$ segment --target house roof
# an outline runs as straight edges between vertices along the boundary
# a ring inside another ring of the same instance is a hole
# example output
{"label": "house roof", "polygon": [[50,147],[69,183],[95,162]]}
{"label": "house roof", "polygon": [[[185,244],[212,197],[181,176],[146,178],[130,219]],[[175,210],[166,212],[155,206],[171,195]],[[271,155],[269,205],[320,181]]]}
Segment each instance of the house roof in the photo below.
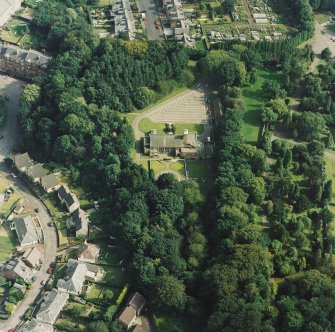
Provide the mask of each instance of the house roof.
{"label": "house roof", "polygon": [[100,248],[99,246],[94,244],[88,243],[86,241],[80,245],[78,249],[77,254],[78,259],[84,259],[95,260],[100,250]]}
{"label": "house roof", "polygon": [[66,196],[70,193],[70,191],[67,185],[61,185],[61,186],[58,190],[58,194],[62,201],[63,200],[67,197]]}
{"label": "house roof", "polygon": [[119,316],[118,320],[119,320],[125,324],[125,325],[129,326],[133,320],[136,316],[136,311],[132,306],[128,306],[124,308]]}
{"label": "house roof", "polygon": [[88,233],[88,220],[87,215],[83,210],[79,208],[73,212],[72,218],[75,225],[76,233],[79,233],[83,235],[87,235]]}
{"label": "house roof", "polygon": [[47,175],[42,177],[41,179],[41,183],[44,189],[50,189],[55,187],[60,184],[59,183],[57,178],[54,173]]}
{"label": "house roof", "polygon": [[13,158],[15,166],[19,169],[20,169],[24,167],[28,167],[33,165],[33,162],[30,158],[29,154],[27,153],[22,153],[24,154],[19,154],[14,156]]}
{"label": "house roof", "polygon": [[68,193],[65,197],[65,202],[68,207],[71,207],[73,204],[78,203],[79,203],[79,201],[76,195],[72,193]]}
{"label": "house roof", "polygon": [[20,245],[24,245],[29,244],[35,242],[39,240],[37,232],[31,216],[29,214],[28,216],[15,218],[14,223],[18,239],[20,243]]}
{"label": "house roof", "polygon": [[36,315],[36,319],[52,324],[55,322],[60,312],[67,301],[69,297],[69,294],[65,293],[63,293],[54,288],[48,293],[43,302],[39,310]]}
{"label": "house roof", "polygon": [[25,280],[29,277],[32,271],[29,267],[27,267],[21,259],[18,259],[15,265],[12,270],[14,271],[16,275],[24,279]]}
{"label": "house roof", "polygon": [[129,305],[133,307],[136,311],[140,311],[144,306],[146,302],[146,300],[142,295],[137,292],[136,292],[132,294],[131,295],[128,301],[127,305]]}
{"label": "house roof", "polygon": [[29,167],[26,172],[28,176],[32,177],[33,178],[42,177],[46,175],[46,172],[43,167],[41,163],[37,163]]}
{"label": "house roof", "polygon": [[150,134],[150,148],[159,148],[163,147],[168,148],[181,148],[190,146],[190,145],[195,147],[196,146],[197,138],[197,134],[195,133],[188,133],[190,134],[180,135],[158,134]]}
{"label": "house roof", "polygon": [[145,331],[140,325],[136,325],[132,332],[145,332]]}
{"label": "house roof", "polygon": [[58,288],[61,288],[66,290],[71,293],[72,292],[78,293],[81,289],[85,279],[85,276],[87,272],[87,268],[85,263],[82,263],[77,261],[73,259],[69,259],[67,264],[67,268],[66,273],[63,279],[59,279],[57,285]]}
{"label": "house roof", "polygon": [[25,261],[27,261],[32,265],[34,266],[39,264],[41,260],[42,256],[42,253],[36,248],[38,247],[33,247],[35,248],[29,249],[27,250],[22,257]]}
{"label": "house roof", "polygon": [[31,321],[28,321],[15,330],[17,332],[53,332],[53,326],[49,324],[42,322],[38,321],[34,318],[32,318]]}

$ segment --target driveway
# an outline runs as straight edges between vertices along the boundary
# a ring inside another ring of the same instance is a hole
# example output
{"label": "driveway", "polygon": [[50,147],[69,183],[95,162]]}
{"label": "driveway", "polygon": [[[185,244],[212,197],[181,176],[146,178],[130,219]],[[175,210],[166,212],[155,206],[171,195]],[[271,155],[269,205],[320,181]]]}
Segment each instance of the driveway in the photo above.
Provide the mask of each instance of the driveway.
{"label": "driveway", "polygon": [[6,120],[4,127],[0,129],[0,136],[4,137],[0,141],[0,171],[8,175],[9,180],[13,182],[15,190],[34,208],[39,208],[38,216],[43,230],[45,243],[43,263],[41,269],[36,274],[36,281],[28,291],[23,301],[19,304],[17,308],[7,321],[0,321],[0,331],[3,332],[7,331],[11,328],[15,328],[22,320],[21,318],[28,308],[32,306],[36,298],[43,288],[41,281],[47,279],[49,276],[46,271],[51,262],[55,261],[57,253],[57,237],[56,230],[47,226],[48,223],[52,221],[44,205],[19,178],[13,178],[9,175],[9,171],[3,163],[3,159],[11,155],[16,145],[20,140],[20,132],[17,120],[19,109],[19,102],[24,82],[6,76],[0,75],[0,87],[4,88],[4,92],[8,99],[5,103],[6,111],[7,109]]}
{"label": "driveway", "polygon": [[142,21],[142,27],[143,27],[148,38],[148,40],[162,40],[163,38],[163,33],[162,29],[156,29],[154,22],[159,19],[157,8],[155,4],[154,0],[137,0],[138,7],[140,12],[141,12],[145,11],[146,21]]}

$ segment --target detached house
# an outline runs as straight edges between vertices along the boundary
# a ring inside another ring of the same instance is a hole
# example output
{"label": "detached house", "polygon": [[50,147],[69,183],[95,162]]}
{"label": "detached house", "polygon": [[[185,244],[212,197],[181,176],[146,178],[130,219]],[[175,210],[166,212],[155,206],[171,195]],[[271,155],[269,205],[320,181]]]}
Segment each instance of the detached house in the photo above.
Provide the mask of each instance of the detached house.
{"label": "detached house", "polygon": [[96,260],[100,251],[100,246],[94,244],[88,243],[86,241],[80,245],[77,251],[77,255],[78,261],[90,263],[95,263]]}
{"label": "detached house", "polygon": [[55,324],[54,323],[59,315],[60,312],[66,303],[69,297],[69,294],[60,292],[56,289],[52,289],[47,295],[44,300],[39,310],[36,315],[36,318],[40,321],[51,324]]}
{"label": "detached house", "polygon": [[56,176],[53,173],[42,177],[41,180],[41,185],[44,190],[48,193],[50,193],[53,191],[57,190],[60,186],[59,182]]}
{"label": "detached house", "polygon": [[15,218],[13,222],[15,227],[16,233],[21,247],[26,246],[28,246],[36,244],[39,242],[39,238],[36,230],[35,225],[30,215],[28,215],[28,216]]}
{"label": "detached house", "polygon": [[58,190],[58,198],[60,199],[61,203],[65,205],[68,211],[71,213],[78,209],[79,209],[80,205],[79,201],[76,195],[70,192],[69,188],[65,185],[62,185]]}
{"label": "detached house", "polygon": [[42,254],[39,249],[36,248],[38,247],[33,247],[35,248],[30,248],[24,253],[22,257],[22,261],[28,266],[31,268],[34,268],[39,267],[42,261]]}
{"label": "detached house", "polygon": [[117,320],[127,329],[131,328],[135,323],[137,316],[139,316],[144,307],[146,303],[145,299],[142,295],[137,292],[136,292],[132,294],[128,300],[127,305],[123,310],[119,316]]}
{"label": "detached house", "polygon": [[32,320],[26,322],[15,330],[17,332],[53,332],[54,330],[52,325],[39,321],[34,318],[30,319]]}
{"label": "detached house", "polygon": [[39,182],[42,180],[40,179],[46,175],[46,172],[43,167],[41,163],[37,163],[27,168],[26,173],[27,175],[34,183]]}
{"label": "detached house", "polygon": [[4,273],[3,274],[6,279],[14,281],[18,278],[22,278],[25,281],[29,278],[32,272],[32,270],[27,266],[24,263],[21,259],[17,259],[17,260],[10,262],[6,265],[6,269]]}
{"label": "detached house", "polygon": [[75,227],[76,233],[76,237],[83,236],[87,237],[88,235],[88,217],[86,213],[86,212],[79,208],[73,212],[72,219],[72,221]]}
{"label": "detached house", "polygon": [[57,287],[59,291],[69,293],[69,294],[80,295],[82,290],[83,285],[85,280],[94,281],[98,281],[102,279],[104,272],[100,267],[90,264],[82,262],[77,261],[73,259],[69,259],[67,263],[67,268],[64,279],[58,279]]}
{"label": "detached house", "polygon": [[25,172],[29,167],[33,165],[33,162],[28,153],[22,153],[24,154],[19,154],[14,156],[13,159],[14,164],[17,169],[21,172]]}

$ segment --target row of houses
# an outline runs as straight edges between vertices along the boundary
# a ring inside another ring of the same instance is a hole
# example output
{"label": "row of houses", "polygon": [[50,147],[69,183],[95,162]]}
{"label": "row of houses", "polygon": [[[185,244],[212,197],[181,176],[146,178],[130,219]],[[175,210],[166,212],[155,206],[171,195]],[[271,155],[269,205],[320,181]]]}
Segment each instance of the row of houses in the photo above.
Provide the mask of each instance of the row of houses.
{"label": "row of houses", "polygon": [[0,0],[0,27],[4,25],[15,12],[19,10],[21,6],[22,0]]}
{"label": "row of houses", "polygon": [[57,190],[57,194],[61,204],[65,206],[66,210],[71,214],[71,218],[68,219],[68,228],[74,227],[75,231],[76,237],[82,236],[86,237],[88,235],[89,227],[89,220],[86,212],[80,208],[80,203],[76,195],[69,190],[68,186],[60,184],[55,174],[47,174],[41,163],[35,163],[30,157],[28,153],[14,155],[13,160],[14,164],[18,171],[28,176],[33,183],[39,183],[44,190],[48,193],[50,193]]}

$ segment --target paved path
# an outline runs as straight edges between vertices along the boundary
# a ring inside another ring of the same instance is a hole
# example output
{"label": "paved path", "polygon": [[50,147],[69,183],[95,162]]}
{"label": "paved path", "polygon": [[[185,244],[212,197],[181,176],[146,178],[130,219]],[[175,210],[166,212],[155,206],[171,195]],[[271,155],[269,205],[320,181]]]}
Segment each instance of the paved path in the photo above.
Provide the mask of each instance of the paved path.
{"label": "paved path", "polygon": [[41,269],[37,273],[35,282],[27,293],[23,301],[19,304],[17,308],[7,321],[0,320],[0,332],[7,332],[10,328],[14,328],[22,321],[22,317],[26,311],[31,306],[42,289],[41,282],[49,277],[46,271],[50,263],[55,260],[57,248],[57,237],[55,229],[47,226],[48,222],[52,221],[46,209],[40,200],[36,198],[27,186],[18,178],[14,179],[9,175],[8,170],[3,163],[3,159],[11,155],[13,150],[20,139],[20,133],[17,118],[19,110],[19,102],[22,91],[23,82],[6,76],[0,75],[0,87],[5,88],[4,93],[9,98],[5,103],[6,111],[7,109],[5,126],[0,129],[0,137],[4,137],[0,141],[0,171],[4,172],[12,183],[13,182],[15,188],[24,199],[34,208],[39,208],[38,216],[44,233],[45,250],[43,263]]}

